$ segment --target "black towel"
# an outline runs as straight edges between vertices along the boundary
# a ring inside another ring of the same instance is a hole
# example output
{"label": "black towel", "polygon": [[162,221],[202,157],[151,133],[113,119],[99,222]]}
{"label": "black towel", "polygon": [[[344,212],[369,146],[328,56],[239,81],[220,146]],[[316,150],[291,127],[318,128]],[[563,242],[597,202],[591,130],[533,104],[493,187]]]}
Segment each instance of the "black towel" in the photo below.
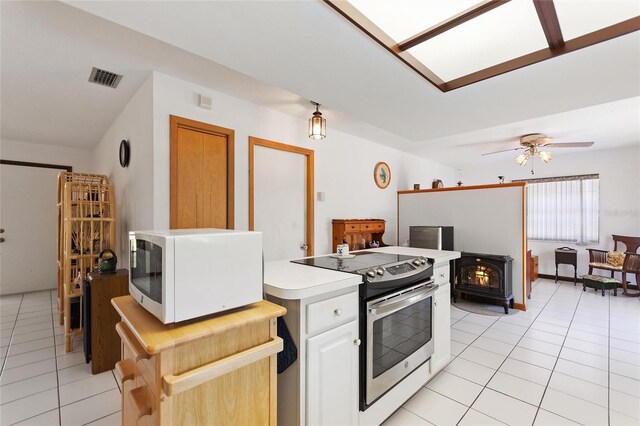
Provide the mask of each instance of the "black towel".
{"label": "black towel", "polygon": [[297,349],[284,320],[282,317],[277,317],[277,333],[279,337],[283,339],[283,350],[277,354],[277,373],[279,374],[283,372],[297,360]]}

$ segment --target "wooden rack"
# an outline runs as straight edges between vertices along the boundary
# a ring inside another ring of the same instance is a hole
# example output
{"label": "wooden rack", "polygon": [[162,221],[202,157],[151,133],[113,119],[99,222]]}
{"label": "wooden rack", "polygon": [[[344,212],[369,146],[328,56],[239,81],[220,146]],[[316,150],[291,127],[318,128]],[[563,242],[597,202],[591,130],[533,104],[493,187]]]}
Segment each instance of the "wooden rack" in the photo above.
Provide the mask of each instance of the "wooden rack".
{"label": "wooden rack", "polygon": [[[97,259],[102,249],[115,249],[115,201],[113,189],[108,178],[103,175],[63,172],[58,175],[58,305],[60,316],[60,324],[64,324],[65,332],[65,352],[72,351],[72,338],[82,334],[81,304],[82,300],[82,285],[86,274],[97,266]],[[76,312],[72,312],[71,303],[78,303]],[[73,313],[77,313],[77,317],[72,318]]]}

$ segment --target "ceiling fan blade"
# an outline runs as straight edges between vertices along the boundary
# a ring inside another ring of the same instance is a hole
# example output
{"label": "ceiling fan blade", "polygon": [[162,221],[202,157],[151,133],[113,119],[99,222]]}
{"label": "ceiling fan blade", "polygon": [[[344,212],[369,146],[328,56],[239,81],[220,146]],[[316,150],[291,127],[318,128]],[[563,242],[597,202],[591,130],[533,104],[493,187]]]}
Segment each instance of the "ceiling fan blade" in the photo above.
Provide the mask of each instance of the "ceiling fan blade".
{"label": "ceiling fan blade", "polygon": [[565,148],[589,147],[590,147],[595,143],[593,142],[567,142],[565,143],[548,143],[543,145],[544,147]]}
{"label": "ceiling fan blade", "polygon": [[524,147],[517,147],[519,148],[514,148],[503,150],[492,152],[482,154],[482,156],[495,154],[498,153],[510,151],[525,149],[528,149]]}

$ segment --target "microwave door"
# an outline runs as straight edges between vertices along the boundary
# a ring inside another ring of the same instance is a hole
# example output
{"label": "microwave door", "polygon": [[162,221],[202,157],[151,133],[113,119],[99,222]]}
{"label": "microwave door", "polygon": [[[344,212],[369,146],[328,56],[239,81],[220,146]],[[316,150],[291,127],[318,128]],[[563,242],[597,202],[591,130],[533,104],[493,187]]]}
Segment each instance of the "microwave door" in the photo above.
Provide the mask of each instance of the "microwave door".
{"label": "microwave door", "polygon": [[163,255],[163,251],[162,247],[150,241],[137,239],[136,242],[136,247],[134,252],[132,252],[132,283],[147,297],[157,303],[162,304],[163,300],[162,289],[162,281],[163,269],[162,265]]}

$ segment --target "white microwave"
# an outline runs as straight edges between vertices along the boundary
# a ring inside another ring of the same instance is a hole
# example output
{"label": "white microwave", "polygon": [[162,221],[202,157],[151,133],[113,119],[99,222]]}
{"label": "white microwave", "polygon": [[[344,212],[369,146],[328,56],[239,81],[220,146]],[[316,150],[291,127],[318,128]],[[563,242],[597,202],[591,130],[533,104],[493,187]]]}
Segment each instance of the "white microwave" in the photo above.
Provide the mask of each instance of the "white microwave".
{"label": "white microwave", "polygon": [[130,247],[129,292],[140,305],[166,324],[190,319],[247,305],[263,299],[262,234],[259,232],[218,229],[182,229],[159,231],[134,231],[129,234]]}

